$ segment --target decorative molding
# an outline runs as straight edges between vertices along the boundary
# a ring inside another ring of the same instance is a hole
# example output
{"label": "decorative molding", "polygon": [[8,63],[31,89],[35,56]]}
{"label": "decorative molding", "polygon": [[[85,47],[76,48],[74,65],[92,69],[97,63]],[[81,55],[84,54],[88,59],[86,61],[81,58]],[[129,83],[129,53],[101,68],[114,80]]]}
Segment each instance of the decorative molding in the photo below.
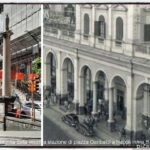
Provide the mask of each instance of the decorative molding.
{"label": "decorative molding", "polygon": [[98,4],[96,4],[95,7],[97,9],[104,10],[108,10],[110,8],[108,6],[103,4],[104,5]]}
{"label": "decorative molding", "polygon": [[90,4],[85,4],[80,6],[82,7],[80,8],[85,8],[92,9],[92,5]]}
{"label": "decorative molding", "polygon": [[118,4],[112,7],[113,12],[114,11],[120,11],[127,12],[128,11],[127,7],[121,4],[122,5]]}

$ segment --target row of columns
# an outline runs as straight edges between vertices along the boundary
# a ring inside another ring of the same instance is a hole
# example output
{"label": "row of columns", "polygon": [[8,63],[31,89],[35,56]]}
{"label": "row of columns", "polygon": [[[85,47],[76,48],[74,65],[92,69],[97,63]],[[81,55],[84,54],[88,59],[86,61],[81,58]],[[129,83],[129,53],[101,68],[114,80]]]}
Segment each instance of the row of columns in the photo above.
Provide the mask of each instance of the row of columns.
{"label": "row of columns", "polygon": [[[127,97],[126,98],[127,113],[126,111],[126,130],[130,131],[134,130],[135,131],[140,130],[137,125],[137,102],[133,95],[134,88],[133,83],[133,78],[132,76],[128,76],[127,78],[126,93]],[[83,87],[83,77],[79,75],[79,60],[77,52],[74,61],[74,101],[73,101],[75,104],[79,104],[79,107],[84,107],[84,96],[83,94],[85,89]],[[57,55],[57,59],[56,78],[56,91],[58,95],[62,95],[64,90],[64,85],[65,83],[63,81],[63,72],[61,63],[62,61],[61,53],[60,51]],[[105,99],[109,100],[109,117],[108,121],[111,125],[114,121],[113,114],[113,104],[116,97],[116,89],[112,87],[107,88],[105,84]],[[97,113],[97,96],[96,81],[92,83],[93,91],[93,109],[92,113],[95,114]],[[147,87],[145,87],[144,94],[144,101],[145,99],[144,106],[144,113],[145,115],[149,113],[150,114],[148,111],[148,107],[150,104],[148,104],[149,98],[148,91]],[[48,75],[48,70],[45,72],[47,72],[46,75]]]}

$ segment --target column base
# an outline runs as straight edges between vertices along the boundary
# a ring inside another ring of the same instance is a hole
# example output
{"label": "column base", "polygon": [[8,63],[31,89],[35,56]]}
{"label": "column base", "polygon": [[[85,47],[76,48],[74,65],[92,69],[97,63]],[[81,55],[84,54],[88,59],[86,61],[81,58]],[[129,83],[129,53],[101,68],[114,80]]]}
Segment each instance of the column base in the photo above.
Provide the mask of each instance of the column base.
{"label": "column base", "polygon": [[56,100],[60,106],[61,103],[61,94],[58,94],[57,92],[56,96]]}
{"label": "column base", "polygon": [[79,106],[79,115],[84,115],[85,113],[85,107],[83,106]]}
{"label": "column base", "polygon": [[115,129],[115,122],[113,120],[111,121],[108,120],[108,127],[109,131],[113,132]]}
{"label": "column base", "polygon": [[[132,131],[126,130],[127,137],[128,135],[130,137],[131,145],[135,145],[139,144],[135,142],[139,141],[146,142],[144,141],[143,141],[142,137],[143,131]],[[145,139],[146,141],[146,136]]]}
{"label": "column base", "polygon": [[75,108],[76,114],[79,114],[79,103],[73,103],[75,104]]}
{"label": "column base", "polygon": [[98,113],[96,112],[92,112],[92,115],[95,117],[97,117]]}
{"label": "column base", "polygon": [[60,105],[64,105],[64,102],[67,101],[68,101],[68,94],[61,94]]}

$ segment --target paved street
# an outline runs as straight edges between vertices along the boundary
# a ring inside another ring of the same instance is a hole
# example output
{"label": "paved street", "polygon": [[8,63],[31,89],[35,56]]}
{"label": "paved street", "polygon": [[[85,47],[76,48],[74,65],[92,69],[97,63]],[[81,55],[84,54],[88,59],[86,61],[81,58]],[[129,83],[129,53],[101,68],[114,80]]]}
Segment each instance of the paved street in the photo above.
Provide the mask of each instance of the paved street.
{"label": "paved street", "polygon": [[61,145],[68,146],[73,146],[71,145],[78,146],[88,146],[86,145],[95,146],[101,146],[105,144],[100,144],[103,140],[98,137],[99,136],[93,137],[86,137],[77,132],[74,128],[67,125],[61,121],[62,113],[57,111],[52,108],[45,108],[44,111],[44,139],[43,137],[44,141],[43,143],[44,145],[55,146],[63,146]]}

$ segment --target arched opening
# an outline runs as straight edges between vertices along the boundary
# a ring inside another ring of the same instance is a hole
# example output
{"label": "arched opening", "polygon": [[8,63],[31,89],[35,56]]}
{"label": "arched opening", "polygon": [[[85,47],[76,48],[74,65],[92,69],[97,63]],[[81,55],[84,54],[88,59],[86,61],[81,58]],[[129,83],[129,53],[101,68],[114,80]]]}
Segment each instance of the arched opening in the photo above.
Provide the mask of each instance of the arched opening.
{"label": "arched opening", "polygon": [[83,92],[82,95],[82,100],[84,104],[85,108],[85,114],[90,114],[92,111],[93,101],[92,103],[93,98],[92,83],[92,78],[91,71],[88,66],[84,66],[82,69],[81,75],[82,77],[81,83],[82,81],[82,87],[81,87]]}
{"label": "arched opening", "polygon": [[126,86],[124,81],[121,77],[117,76],[112,80],[113,95],[112,93],[113,99],[112,97],[113,101],[113,105],[114,109],[113,108],[114,112],[113,110],[114,119],[118,120],[122,119],[120,120],[126,120],[126,106],[127,108],[126,103]]}
{"label": "arched opening", "polygon": [[144,83],[140,85],[137,90],[136,95],[136,129],[137,131],[141,131],[148,137],[150,137],[150,131],[149,133],[150,125],[150,84]]}
{"label": "arched opening", "polygon": [[46,83],[47,88],[50,88],[51,93],[56,93],[56,61],[54,56],[53,53],[49,52],[51,53],[48,53],[46,60],[46,72],[47,70],[46,75],[46,80],[47,82],[46,81],[47,85]]}
{"label": "arched opening", "polygon": [[99,112],[103,112],[102,111],[106,113],[108,112],[108,82],[106,76],[106,74],[102,71],[98,71],[96,75],[96,104],[97,108],[95,109]]}
{"label": "arched opening", "polygon": [[68,58],[67,57],[64,61],[63,66],[63,75],[62,73],[63,77],[62,75],[63,83],[62,81],[63,85],[63,89],[62,89],[63,91],[62,92],[63,96],[62,94],[64,100],[69,102],[73,102],[74,94],[74,69],[72,61]]}

